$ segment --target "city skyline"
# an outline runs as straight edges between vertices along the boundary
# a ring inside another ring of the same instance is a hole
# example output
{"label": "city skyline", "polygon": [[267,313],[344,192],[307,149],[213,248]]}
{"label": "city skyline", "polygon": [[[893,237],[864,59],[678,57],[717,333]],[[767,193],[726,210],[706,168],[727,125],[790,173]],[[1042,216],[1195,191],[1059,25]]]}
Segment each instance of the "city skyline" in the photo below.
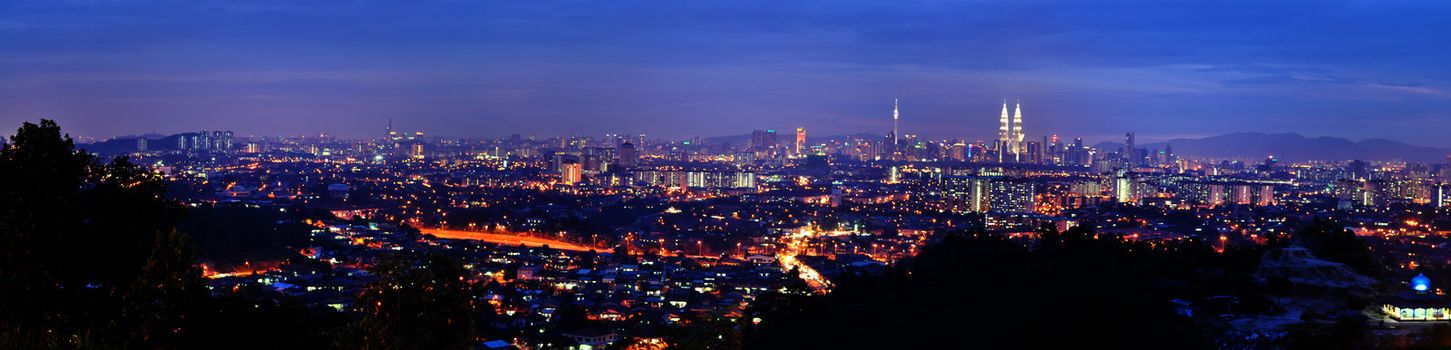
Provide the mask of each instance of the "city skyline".
{"label": "city skyline", "polygon": [[[473,136],[592,134],[597,129],[677,138],[721,136],[720,130],[808,127],[817,136],[889,131],[886,99],[902,98],[903,132],[934,138],[993,139],[992,111],[1004,95],[1032,105],[1035,131],[1104,141],[1133,129],[1145,139],[1206,136],[1242,131],[1288,132],[1362,140],[1389,139],[1430,146],[1451,146],[1432,131],[1451,131],[1445,62],[1451,51],[1439,41],[1443,4],[1330,2],[1322,3],[939,3],[902,6],[867,2],[782,4],[768,9],[746,4],[667,4],[632,2],[551,7],[545,4],[379,3],[362,8],[329,4],[161,2],[96,4],[21,1],[7,3],[0,13],[0,111],[0,123],[53,117],[77,135],[102,139],[117,135],[227,128],[249,136],[325,132],[346,137],[365,137],[388,119],[434,135]],[[1121,23],[1124,13],[1136,13],[1140,23]]]}
{"label": "city skyline", "polygon": [[1451,137],[1451,2],[1399,1],[904,0],[696,1],[244,0],[0,0],[0,129],[0,189],[0,301],[0,349],[459,349],[516,350],[809,349],[1451,349]]}

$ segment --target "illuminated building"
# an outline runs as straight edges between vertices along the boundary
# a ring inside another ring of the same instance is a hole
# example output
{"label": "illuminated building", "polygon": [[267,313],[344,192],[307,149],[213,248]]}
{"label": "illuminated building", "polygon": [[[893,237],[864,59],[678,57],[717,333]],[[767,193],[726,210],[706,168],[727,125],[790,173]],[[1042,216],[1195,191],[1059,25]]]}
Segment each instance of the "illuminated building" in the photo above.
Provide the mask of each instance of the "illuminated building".
{"label": "illuminated building", "polygon": [[968,176],[949,176],[943,178],[944,192],[962,206],[960,211],[979,213],[986,212],[990,209],[989,192],[989,185],[991,181],[988,177]]}
{"label": "illuminated building", "polygon": [[794,151],[794,154],[801,155],[805,149],[806,141],[806,132],[804,127],[798,127],[796,131],[796,139]]}
{"label": "illuminated building", "polygon": [[990,193],[990,211],[1001,213],[1032,213],[1035,208],[1035,200],[1033,183],[1025,179],[1001,179],[989,182]]}
{"label": "illuminated building", "polygon": [[1022,126],[1022,119],[1021,102],[1016,103],[1014,111],[1010,118],[1006,101],[1005,99],[1000,114],[1000,125],[998,135],[998,139],[995,145],[997,157],[997,160],[1001,162],[1020,162],[1024,160],[1026,151],[1024,142],[1026,135],[1023,131]]}
{"label": "illuminated building", "polygon": [[1137,165],[1138,161],[1135,158],[1138,152],[1135,147],[1135,135],[1132,131],[1125,134],[1125,142],[1124,146],[1121,150],[1120,155],[1125,167],[1130,167]]}
{"label": "illuminated building", "polygon": [[1405,322],[1446,321],[1451,320],[1451,303],[1431,292],[1430,281],[1424,274],[1419,274],[1411,279],[1410,284],[1411,290],[1402,292],[1385,300],[1381,310],[1389,317],[1398,321]]}
{"label": "illuminated building", "polygon": [[656,170],[638,170],[633,172],[634,183],[652,187],[670,187],[716,189],[749,189],[755,187],[755,174],[751,172],[724,170],[707,170],[703,169],[681,170],[671,170],[660,169]]}
{"label": "illuminated building", "polygon": [[1010,140],[1013,135],[1011,129],[1010,124],[1011,120],[1009,114],[1006,100],[1004,99],[1000,115],[1000,126],[998,134],[998,139],[995,147],[997,151],[997,161],[1005,161],[1010,154],[1007,150],[1011,144]]}
{"label": "illuminated building", "polygon": [[779,146],[776,129],[768,129],[766,130],[753,130],[751,139],[750,150],[756,153],[757,158],[766,159],[773,158],[778,155]]}
{"label": "illuminated building", "polygon": [[1132,203],[1137,201],[1136,192],[1134,190],[1134,184],[1132,176],[1124,170],[1119,170],[1115,178],[1114,187],[1114,196],[1117,202],[1124,203]]}
{"label": "illuminated building", "polygon": [[1023,161],[1024,146],[1023,142],[1025,138],[1025,134],[1023,131],[1022,120],[1021,103],[1019,102],[1015,104],[1015,108],[1011,130],[1012,132],[1012,142],[1011,149],[1013,153],[1013,159],[1015,162],[1019,162]]}
{"label": "illuminated building", "polygon": [[947,153],[947,158],[954,161],[964,161],[968,159],[967,153],[968,145],[960,140],[949,147]]}
{"label": "illuminated building", "polygon": [[1033,164],[1042,164],[1043,160],[1043,144],[1035,141],[1030,141],[1025,144],[1026,156],[1026,162]]}
{"label": "illuminated building", "polygon": [[568,160],[561,164],[560,171],[561,183],[568,185],[574,185],[579,183],[582,179],[582,164],[576,161]]}

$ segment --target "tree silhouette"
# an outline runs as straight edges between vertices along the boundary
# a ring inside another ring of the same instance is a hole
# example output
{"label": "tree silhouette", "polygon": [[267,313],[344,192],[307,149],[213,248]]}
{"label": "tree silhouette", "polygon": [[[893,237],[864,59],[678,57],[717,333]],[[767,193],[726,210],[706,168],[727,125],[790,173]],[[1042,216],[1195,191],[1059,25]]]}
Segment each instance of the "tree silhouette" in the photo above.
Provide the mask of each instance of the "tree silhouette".
{"label": "tree silhouette", "polygon": [[1377,276],[1382,272],[1380,265],[1376,263],[1366,244],[1349,231],[1331,221],[1317,218],[1308,226],[1296,232],[1294,236],[1295,241],[1309,249],[1319,258],[1343,263],[1359,273],[1372,276]]}
{"label": "tree silhouette", "polygon": [[461,264],[447,257],[432,255],[419,260],[394,258],[373,269],[378,278],[366,287],[356,301],[362,316],[342,332],[337,347],[355,349],[466,349],[473,345],[474,335],[475,309],[471,284],[465,278],[465,272]]}
{"label": "tree silhouette", "polygon": [[195,330],[188,322],[198,303],[206,301],[190,240],[175,230],[180,207],[162,198],[167,185],[160,177],[121,158],[105,163],[76,147],[54,121],[43,120],[38,124],[24,123],[0,154],[0,228],[0,290],[0,308],[0,332],[8,343],[37,347],[74,347],[107,346],[164,348],[183,347]]}
{"label": "tree silhouette", "polygon": [[[1211,348],[1208,328],[1173,313],[1169,301],[1178,298],[1192,299],[1221,294],[1240,295],[1254,293],[1245,276],[1251,271],[1225,254],[1218,254],[1197,242],[1153,244],[1100,237],[1080,227],[1062,233],[1044,227],[1036,243],[985,234],[954,233],[879,275],[844,275],[834,279],[835,288],[826,296],[800,296],[767,294],[757,298],[741,319],[746,348],[945,348]],[[1211,279],[1200,276],[1204,269],[1227,269],[1234,278]]]}

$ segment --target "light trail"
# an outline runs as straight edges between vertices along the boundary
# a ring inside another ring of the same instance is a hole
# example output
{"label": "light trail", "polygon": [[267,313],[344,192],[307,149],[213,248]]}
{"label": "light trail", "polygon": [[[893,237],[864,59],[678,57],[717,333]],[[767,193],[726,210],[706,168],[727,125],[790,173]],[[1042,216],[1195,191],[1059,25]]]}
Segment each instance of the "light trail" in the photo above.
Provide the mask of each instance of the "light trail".
{"label": "light trail", "polygon": [[802,279],[810,287],[815,291],[819,293],[825,293],[830,291],[830,281],[813,268],[806,264],[800,262],[795,257],[801,253],[804,243],[813,235],[807,228],[803,228],[800,232],[782,237],[783,241],[783,249],[777,252],[777,259],[784,270],[789,271],[795,268],[799,269],[798,277]]}
{"label": "light trail", "polygon": [[547,245],[551,248],[563,250],[585,252],[598,249],[560,240],[518,235],[511,233],[498,233],[432,228],[420,228],[421,233],[432,235],[439,238],[475,240],[503,245],[522,245],[528,247],[538,247]]}

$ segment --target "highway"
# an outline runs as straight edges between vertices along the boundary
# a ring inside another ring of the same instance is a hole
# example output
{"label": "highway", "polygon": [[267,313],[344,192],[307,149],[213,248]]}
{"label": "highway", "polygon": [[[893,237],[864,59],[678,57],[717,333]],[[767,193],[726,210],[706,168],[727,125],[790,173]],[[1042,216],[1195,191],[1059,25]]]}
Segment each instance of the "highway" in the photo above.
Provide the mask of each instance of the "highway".
{"label": "highway", "polygon": [[419,228],[422,233],[432,235],[439,238],[476,240],[503,245],[522,245],[532,247],[547,245],[551,248],[563,250],[585,252],[597,249],[568,242],[546,238],[519,235],[511,233],[496,233],[460,230],[429,228]]}

